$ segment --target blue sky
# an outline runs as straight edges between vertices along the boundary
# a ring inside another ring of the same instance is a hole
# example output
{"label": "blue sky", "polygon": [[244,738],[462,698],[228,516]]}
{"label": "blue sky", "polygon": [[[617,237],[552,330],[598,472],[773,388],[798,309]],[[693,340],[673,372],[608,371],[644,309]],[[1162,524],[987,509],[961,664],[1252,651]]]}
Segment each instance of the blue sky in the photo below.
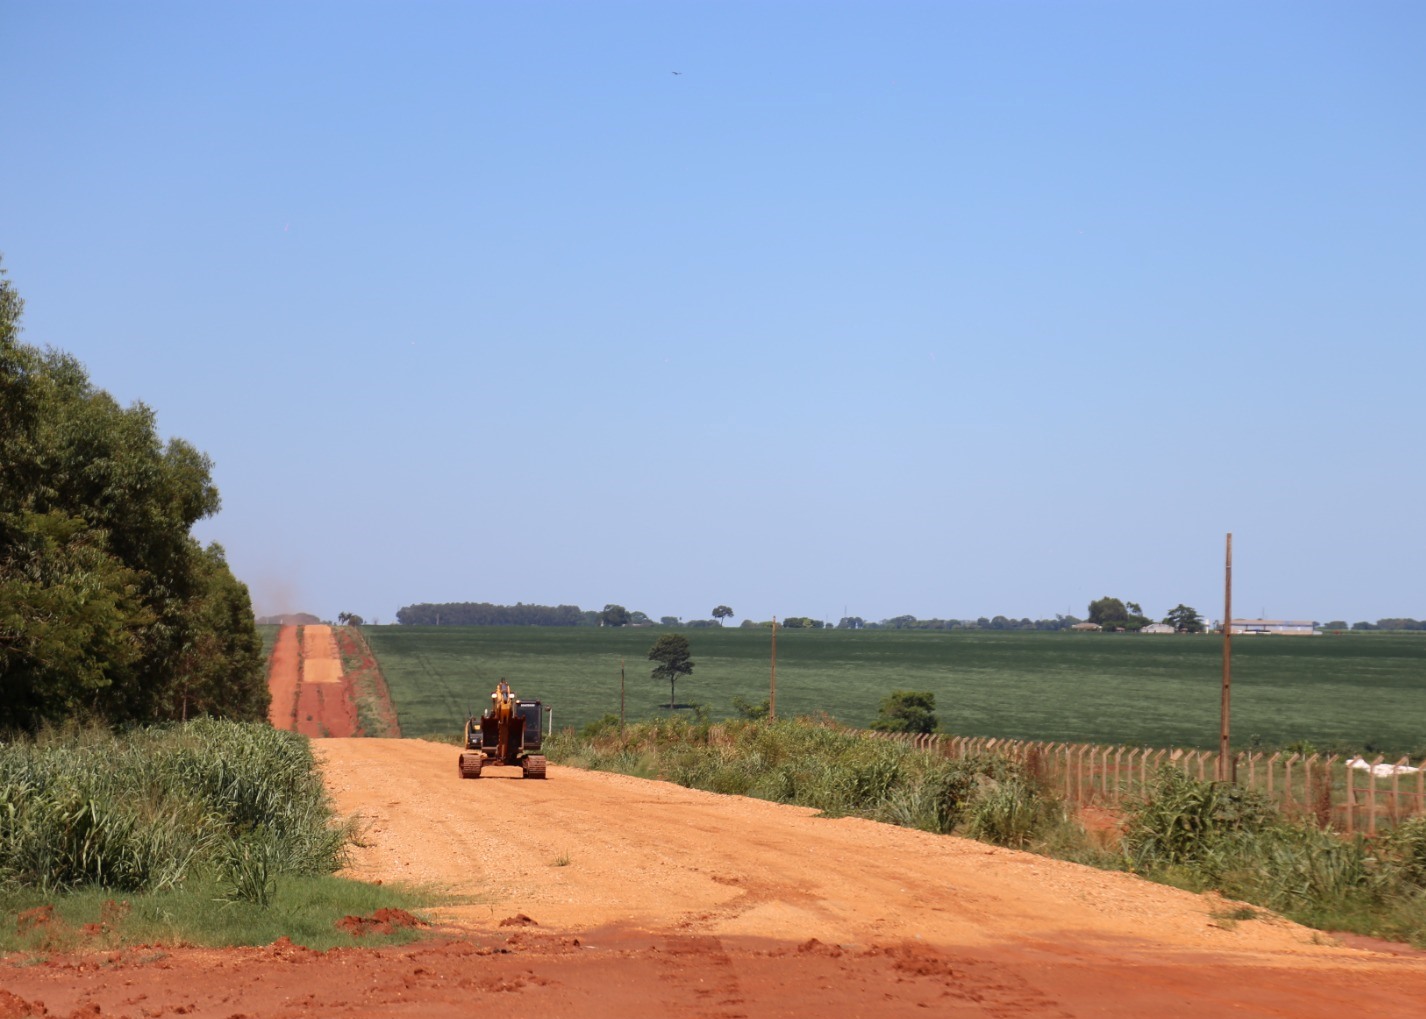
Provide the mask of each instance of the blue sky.
{"label": "blue sky", "polygon": [[261,611],[354,612],[384,620],[420,600],[621,604],[656,616],[702,617],[722,602],[742,616],[1053,616],[1112,593],[1159,616],[1181,601],[1221,616],[1224,532],[1235,533],[1235,613],[1324,620],[1426,615],[1421,442],[1426,367],[1426,8],[1417,3],[57,3],[0,1],[0,93],[7,97],[0,179],[0,254],[27,306],[25,340],[75,353],[101,388],[155,408],[161,429],[210,453],[225,507],[197,533],[222,543]]}

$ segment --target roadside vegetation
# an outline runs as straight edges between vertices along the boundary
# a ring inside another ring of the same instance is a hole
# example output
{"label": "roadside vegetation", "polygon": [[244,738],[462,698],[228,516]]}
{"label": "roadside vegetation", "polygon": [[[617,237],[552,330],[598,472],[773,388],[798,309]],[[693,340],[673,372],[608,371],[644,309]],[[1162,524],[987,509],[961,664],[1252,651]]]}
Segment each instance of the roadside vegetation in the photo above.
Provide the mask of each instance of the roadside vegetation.
{"label": "roadside vegetation", "polygon": [[344,676],[349,677],[361,735],[369,737],[396,738],[402,735],[389,695],[384,677],[361,633],[358,623],[346,623],[334,629]]}
{"label": "roadside vegetation", "polygon": [[[51,731],[0,747],[0,907],[15,923],[0,926],[0,949],[53,949],[121,943],[263,944],[283,934],[316,948],[353,941],[334,925],[346,915],[414,904],[413,894],[333,878],[357,832],[355,822],[334,817],[306,738],[263,725],[202,719],[183,725],[137,729],[119,736],[99,727]],[[410,937],[415,929],[403,926],[390,937]]]}
{"label": "roadside vegetation", "polygon": [[1041,779],[1033,765],[991,755],[953,759],[813,720],[777,721],[745,719],[714,723],[704,718],[671,718],[628,726],[621,735],[617,716],[609,716],[577,733],[567,729],[545,743],[548,756],[559,763],[675,782],[688,787],[812,807],[832,816],[853,815],[942,834],[954,834],[1108,869],[1121,869],[1193,891],[1215,891],[1246,904],[1223,922],[1252,920],[1257,906],[1323,930],[1356,932],[1426,945],[1426,818],[1412,819],[1379,839],[1350,838],[1287,818],[1259,795],[1235,786],[1199,781],[1169,768],[1159,773],[1148,795],[1109,830],[1090,831]]}

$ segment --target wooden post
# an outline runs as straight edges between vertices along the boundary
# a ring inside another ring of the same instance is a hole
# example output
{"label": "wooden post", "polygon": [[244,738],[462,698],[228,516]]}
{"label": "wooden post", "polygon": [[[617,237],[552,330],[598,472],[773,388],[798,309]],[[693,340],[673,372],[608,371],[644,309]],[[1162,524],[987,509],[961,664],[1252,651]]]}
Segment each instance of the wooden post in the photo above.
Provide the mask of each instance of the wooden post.
{"label": "wooden post", "polygon": [[1349,764],[1346,768],[1346,830],[1349,835],[1355,833],[1355,796],[1354,777],[1356,769]]}
{"label": "wooden post", "polygon": [[769,707],[769,720],[776,720],[776,652],[777,621],[774,614],[772,618],[771,667]]}
{"label": "wooden post", "polygon": [[1370,765],[1368,773],[1368,836],[1375,836],[1377,831],[1377,814],[1378,810],[1377,799],[1377,766],[1384,762],[1382,755],[1378,755]]}
{"label": "wooden post", "polygon": [[1230,750],[1230,700],[1231,678],[1231,627],[1232,613],[1231,606],[1232,584],[1232,535],[1230,531],[1226,537],[1225,566],[1225,602],[1223,628],[1223,669],[1221,699],[1218,778],[1223,781],[1235,781],[1234,764]]}

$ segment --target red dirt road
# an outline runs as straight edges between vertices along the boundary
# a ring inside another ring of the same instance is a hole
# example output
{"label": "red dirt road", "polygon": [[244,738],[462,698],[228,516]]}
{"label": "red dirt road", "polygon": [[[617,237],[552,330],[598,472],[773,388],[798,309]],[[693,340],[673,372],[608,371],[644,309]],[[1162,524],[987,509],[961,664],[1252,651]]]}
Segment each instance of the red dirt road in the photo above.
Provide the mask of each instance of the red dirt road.
{"label": "red dirt road", "polygon": [[283,626],[279,631],[269,663],[269,685],[271,696],[269,719],[275,727],[294,731],[310,737],[349,737],[359,732],[358,718],[350,683],[343,673],[341,658],[331,626],[307,625],[302,628],[299,642],[297,626]]}
{"label": "red dirt road", "polygon": [[174,949],[50,965],[1,967],[0,1019],[43,1001],[50,1015],[159,1016],[467,1016],[493,1008],[516,1015],[614,1017],[926,1016],[991,1017],[1281,1016],[1296,1019],[1417,1016],[1426,997],[1426,960],[1348,948],[1280,919],[1224,920],[1224,903],[1136,880],[961,840],[619,776],[552,767],[547,782],[519,780],[512,769],[467,782],[456,778],[456,748],[411,740],[321,740],[316,743],[339,808],[364,815],[369,827],[350,872],[369,879],[435,883],[467,898],[439,914],[446,938],[405,948],[314,953],[285,946],[223,952]]}

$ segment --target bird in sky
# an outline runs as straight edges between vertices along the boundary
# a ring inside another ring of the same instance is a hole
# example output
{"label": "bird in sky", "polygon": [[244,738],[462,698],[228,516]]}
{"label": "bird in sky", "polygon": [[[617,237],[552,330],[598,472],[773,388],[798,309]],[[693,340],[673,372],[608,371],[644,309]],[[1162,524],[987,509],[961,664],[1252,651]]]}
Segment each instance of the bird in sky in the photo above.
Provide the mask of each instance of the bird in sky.
{"label": "bird in sky", "polygon": [[683,72],[675,71],[674,71],[669,72],[673,75],[677,76],[681,76]]}

